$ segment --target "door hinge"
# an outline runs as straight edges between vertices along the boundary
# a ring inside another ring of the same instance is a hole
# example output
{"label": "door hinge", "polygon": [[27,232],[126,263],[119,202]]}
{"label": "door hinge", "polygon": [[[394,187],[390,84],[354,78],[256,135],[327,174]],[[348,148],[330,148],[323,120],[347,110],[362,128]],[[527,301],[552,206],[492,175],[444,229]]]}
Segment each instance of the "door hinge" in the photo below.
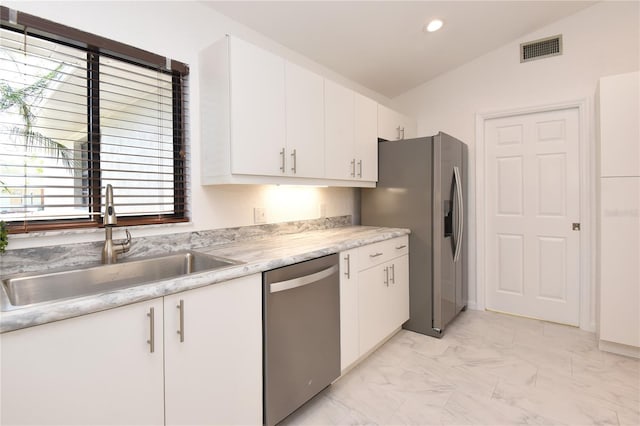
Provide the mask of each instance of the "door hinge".
{"label": "door hinge", "polygon": [[580,223],[572,223],[572,230],[575,231],[580,231]]}

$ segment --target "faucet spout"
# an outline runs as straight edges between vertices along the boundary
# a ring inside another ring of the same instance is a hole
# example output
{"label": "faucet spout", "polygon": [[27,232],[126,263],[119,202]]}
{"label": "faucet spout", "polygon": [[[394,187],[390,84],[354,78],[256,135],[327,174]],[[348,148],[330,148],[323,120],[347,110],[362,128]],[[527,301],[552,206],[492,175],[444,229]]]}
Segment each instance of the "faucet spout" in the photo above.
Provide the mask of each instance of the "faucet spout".
{"label": "faucet spout", "polygon": [[102,251],[102,264],[112,264],[117,262],[117,255],[128,252],[131,246],[131,235],[128,230],[125,230],[126,236],[126,240],[119,242],[114,242],[112,238],[112,228],[117,225],[117,217],[114,206],[113,197],[113,189],[111,184],[108,184],[106,188],[105,201],[105,210],[103,219],[103,223],[105,228],[105,240]]}
{"label": "faucet spout", "polygon": [[103,224],[106,226],[113,226],[117,225],[117,216],[115,210],[113,199],[113,188],[111,184],[106,185],[105,204],[105,212],[103,218]]}

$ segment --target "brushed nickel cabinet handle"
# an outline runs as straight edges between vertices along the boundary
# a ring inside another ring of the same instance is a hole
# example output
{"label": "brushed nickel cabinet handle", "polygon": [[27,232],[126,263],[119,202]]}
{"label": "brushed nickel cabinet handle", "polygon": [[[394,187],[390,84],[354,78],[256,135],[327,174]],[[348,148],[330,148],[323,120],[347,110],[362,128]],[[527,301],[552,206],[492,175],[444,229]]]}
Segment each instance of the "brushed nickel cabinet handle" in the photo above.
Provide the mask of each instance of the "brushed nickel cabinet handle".
{"label": "brushed nickel cabinet handle", "polygon": [[358,163],[359,170],[358,175],[359,178],[362,178],[362,160],[359,160]]}
{"label": "brushed nickel cabinet handle", "polygon": [[377,252],[373,254],[368,255],[372,258],[378,257],[384,254],[381,252]]}
{"label": "brushed nickel cabinet handle", "polygon": [[385,278],[384,282],[385,286],[389,287],[389,269],[390,268],[386,267],[384,269],[385,274]]}
{"label": "brushed nickel cabinet handle", "polygon": [[296,149],[293,149],[292,153],[291,154],[293,165],[291,169],[291,170],[295,175],[297,172],[297,156]]}
{"label": "brushed nickel cabinet handle", "polygon": [[154,307],[151,307],[149,313],[147,313],[148,318],[149,316],[150,334],[150,339],[146,341],[149,344],[150,348],[150,353],[154,353],[155,349],[155,320]]}
{"label": "brushed nickel cabinet handle", "polygon": [[356,158],[352,159],[350,163],[351,167],[351,171],[350,176],[355,178],[355,159]]}
{"label": "brushed nickel cabinet handle", "polygon": [[391,270],[391,275],[390,282],[393,284],[395,284],[395,264],[393,264],[390,266]]}
{"label": "brushed nickel cabinet handle", "polygon": [[343,274],[346,275],[347,279],[350,279],[350,256],[351,255],[347,254],[344,259],[346,262],[346,272]]}
{"label": "brushed nickel cabinet handle", "polygon": [[397,140],[400,140],[401,138],[401,127],[399,126],[396,128],[397,132]]}
{"label": "brushed nickel cabinet handle", "polygon": [[281,160],[281,164],[280,169],[282,173],[285,173],[285,148],[281,148],[283,149],[280,151]]}
{"label": "brushed nickel cabinet handle", "polygon": [[179,334],[181,343],[184,342],[184,300],[181,299],[178,305],[177,304],[177,309],[179,309],[179,329],[176,334]]}
{"label": "brushed nickel cabinet handle", "polygon": [[398,250],[406,248],[408,246],[405,244],[402,245],[394,247]]}

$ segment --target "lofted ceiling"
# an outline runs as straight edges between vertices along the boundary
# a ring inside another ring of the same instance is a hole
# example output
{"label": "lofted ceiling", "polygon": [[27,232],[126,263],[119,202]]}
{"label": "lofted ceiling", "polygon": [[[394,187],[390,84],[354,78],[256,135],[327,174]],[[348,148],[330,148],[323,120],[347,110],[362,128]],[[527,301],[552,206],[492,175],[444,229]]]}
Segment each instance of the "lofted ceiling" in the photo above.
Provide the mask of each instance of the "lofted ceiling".
{"label": "lofted ceiling", "polygon": [[[594,4],[594,1],[203,1],[211,8],[336,72],[391,99],[443,73],[544,26]],[[433,33],[423,32],[423,26],[434,17],[446,22],[440,31]]]}

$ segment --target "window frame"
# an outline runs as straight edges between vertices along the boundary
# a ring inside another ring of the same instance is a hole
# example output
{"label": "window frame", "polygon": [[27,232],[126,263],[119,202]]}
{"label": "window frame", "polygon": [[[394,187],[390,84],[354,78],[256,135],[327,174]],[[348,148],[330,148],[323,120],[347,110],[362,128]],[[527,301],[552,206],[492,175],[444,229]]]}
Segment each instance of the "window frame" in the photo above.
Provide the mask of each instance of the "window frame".
{"label": "window frame", "polygon": [[120,216],[118,222],[120,226],[176,223],[189,222],[187,192],[186,105],[185,81],[189,73],[189,68],[186,64],[128,45],[28,14],[0,6],[0,25],[3,29],[15,31],[85,51],[87,56],[87,136],[88,152],[89,210],[86,218],[7,221],[9,233],[25,233],[37,231],[102,227],[102,215],[97,213],[102,212],[102,198],[100,168],[100,116],[99,77],[99,57],[108,57],[167,74],[172,77],[173,139],[173,185],[174,213]]}

